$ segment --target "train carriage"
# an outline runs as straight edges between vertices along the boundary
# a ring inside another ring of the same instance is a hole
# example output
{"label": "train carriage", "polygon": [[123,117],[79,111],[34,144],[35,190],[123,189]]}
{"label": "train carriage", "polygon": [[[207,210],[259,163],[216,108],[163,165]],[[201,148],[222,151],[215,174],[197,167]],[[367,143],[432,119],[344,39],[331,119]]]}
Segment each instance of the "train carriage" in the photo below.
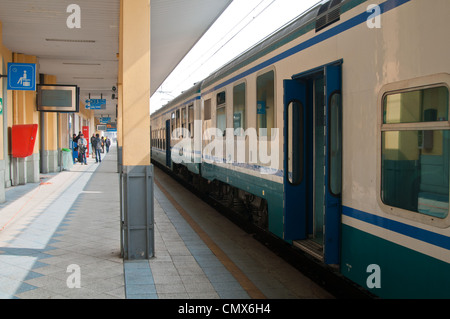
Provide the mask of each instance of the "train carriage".
{"label": "train carriage", "polygon": [[[449,131],[450,43],[446,40],[450,29],[450,3],[445,0],[428,1],[422,0],[331,0],[321,2],[205,79],[192,90],[198,93],[195,108],[201,146],[194,150],[202,158],[190,172],[211,183],[218,183],[220,192],[230,195],[231,199],[257,208],[250,218],[260,227],[300,249],[367,290],[382,298],[450,298],[450,279],[449,152],[450,146]],[[169,114],[175,106],[183,106],[179,99],[152,116],[152,129],[167,126],[160,118],[163,112]]]}

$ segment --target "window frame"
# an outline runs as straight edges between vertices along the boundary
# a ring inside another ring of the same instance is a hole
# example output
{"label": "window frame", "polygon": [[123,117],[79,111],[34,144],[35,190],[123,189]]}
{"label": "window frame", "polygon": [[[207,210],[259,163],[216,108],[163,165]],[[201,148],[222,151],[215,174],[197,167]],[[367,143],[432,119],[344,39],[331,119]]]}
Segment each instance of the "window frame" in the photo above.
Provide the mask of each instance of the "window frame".
{"label": "window frame", "polygon": [[[227,127],[227,93],[225,87],[224,89],[216,93],[216,97],[215,118],[215,123],[216,127],[222,131],[223,136],[225,136],[225,132]],[[220,128],[219,125],[219,109],[220,109],[220,111],[224,113],[223,115],[225,119],[225,126],[224,128]],[[221,97],[223,97],[223,101],[220,100]]]}
{"label": "window frame", "polygon": [[[396,216],[424,224],[444,229],[450,227],[450,206],[449,212],[445,218],[440,218],[414,211],[388,205],[383,202],[382,197],[382,136],[383,132],[396,131],[405,131],[430,130],[434,131],[445,130],[450,130],[450,74],[442,73],[387,84],[382,87],[378,95],[377,104],[378,111],[377,118],[377,178],[376,185],[378,205],[385,214]],[[387,95],[423,90],[442,86],[446,87],[449,93],[449,103],[448,107],[449,117],[447,121],[422,122],[410,123],[398,123],[384,124],[384,100]],[[449,204],[450,202],[450,193],[449,195]]]}
{"label": "window frame", "polygon": [[[258,79],[262,76],[266,75],[268,73],[273,72],[273,110],[273,127],[270,127],[274,129],[278,128],[277,107],[277,73],[275,67],[269,67],[257,73],[254,80],[255,90],[254,92],[255,96],[255,107],[256,107],[254,111],[255,125],[256,132],[258,137],[260,136],[259,131],[260,128],[258,124],[258,114],[257,110],[258,96]],[[269,140],[273,137],[270,130],[267,127],[267,123],[266,121],[267,136]]]}
{"label": "window frame", "polygon": [[242,122],[243,126],[242,128],[244,132],[247,130],[248,126],[248,87],[246,79],[245,81],[241,81],[233,83],[232,90],[232,105],[233,103],[232,112],[232,125],[234,133],[232,134],[235,136],[241,136],[236,134],[234,124],[235,104],[234,105],[235,94],[235,90],[238,86],[243,85],[244,89],[244,119]]}

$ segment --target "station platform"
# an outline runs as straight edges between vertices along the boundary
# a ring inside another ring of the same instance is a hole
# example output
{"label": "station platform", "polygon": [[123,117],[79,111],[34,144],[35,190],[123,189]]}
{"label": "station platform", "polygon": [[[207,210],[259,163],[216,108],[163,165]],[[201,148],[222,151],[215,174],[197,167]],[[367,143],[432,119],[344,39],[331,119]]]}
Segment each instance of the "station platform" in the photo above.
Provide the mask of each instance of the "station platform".
{"label": "station platform", "polygon": [[200,200],[155,167],[154,211],[155,225],[155,257],[141,261],[124,261],[120,255],[120,206],[116,148],[112,147],[99,164],[89,157],[87,165],[76,164],[68,171],[41,175],[40,183],[23,185],[6,189],[6,202],[0,205],[0,299],[288,299],[332,299],[331,295],[205,203]]}

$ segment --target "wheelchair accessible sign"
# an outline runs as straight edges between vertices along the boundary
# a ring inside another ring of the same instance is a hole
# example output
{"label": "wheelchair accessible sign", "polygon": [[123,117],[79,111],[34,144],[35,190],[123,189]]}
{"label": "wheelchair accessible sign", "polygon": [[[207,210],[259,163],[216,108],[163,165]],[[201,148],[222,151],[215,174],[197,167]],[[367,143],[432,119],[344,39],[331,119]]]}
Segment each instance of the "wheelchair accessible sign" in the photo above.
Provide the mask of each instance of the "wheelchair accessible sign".
{"label": "wheelchair accessible sign", "polygon": [[26,63],[8,63],[8,73],[7,90],[36,91],[36,64]]}

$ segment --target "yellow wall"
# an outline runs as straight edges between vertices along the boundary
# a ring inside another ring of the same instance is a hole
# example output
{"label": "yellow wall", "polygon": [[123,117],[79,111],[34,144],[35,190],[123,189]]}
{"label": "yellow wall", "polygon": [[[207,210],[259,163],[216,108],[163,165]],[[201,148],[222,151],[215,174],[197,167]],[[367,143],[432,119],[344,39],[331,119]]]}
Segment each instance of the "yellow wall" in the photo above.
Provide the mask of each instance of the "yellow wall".
{"label": "yellow wall", "polygon": [[[12,52],[10,50],[3,46],[2,37],[2,24],[0,20],[0,63],[1,61],[0,70],[3,75],[7,74],[7,63],[12,62],[13,56]],[[3,107],[6,108],[8,105],[7,116],[7,126],[10,128],[13,124],[13,114],[12,110],[13,96],[12,91],[7,91],[6,97],[3,94],[3,83],[4,81],[6,86],[6,81],[0,80],[0,96],[3,100]],[[3,116],[5,115],[5,108],[0,117],[0,160],[4,160],[4,156],[3,151],[4,147],[8,147],[8,154],[12,153],[11,152],[11,145],[3,145],[3,130],[4,132],[3,123]]]}

